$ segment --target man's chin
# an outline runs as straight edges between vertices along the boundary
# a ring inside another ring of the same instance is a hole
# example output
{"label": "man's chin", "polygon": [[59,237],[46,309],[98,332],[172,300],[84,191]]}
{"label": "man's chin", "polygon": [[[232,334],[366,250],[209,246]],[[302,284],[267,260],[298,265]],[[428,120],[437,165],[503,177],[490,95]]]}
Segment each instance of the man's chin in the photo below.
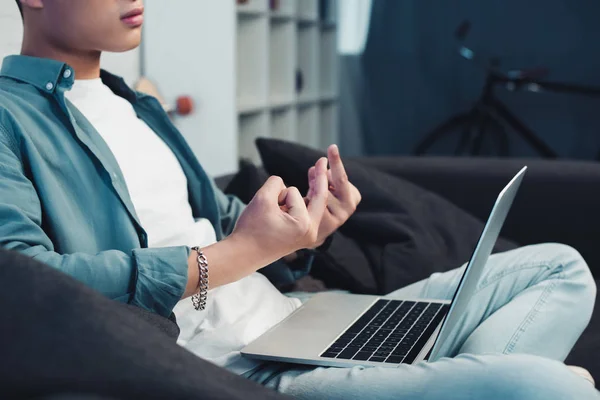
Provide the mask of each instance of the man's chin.
{"label": "man's chin", "polygon": [[139,47],[141,42],[141,34],[135,34],[127,40],[121,42],[116,45],[109,46],[102,51],[117,53],[121,53],[129,51],[135,49]]}

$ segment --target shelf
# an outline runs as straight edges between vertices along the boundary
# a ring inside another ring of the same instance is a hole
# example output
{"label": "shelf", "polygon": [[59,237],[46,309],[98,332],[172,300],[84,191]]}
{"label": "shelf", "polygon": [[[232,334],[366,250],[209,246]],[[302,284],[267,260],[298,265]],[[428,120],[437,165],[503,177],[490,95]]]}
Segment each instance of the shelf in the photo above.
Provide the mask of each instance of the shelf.
{"label": "shelf", "polygon": [[270,107],[269,106],[266,101],[258,101],[255,99],[248,98],[246,99],[238,99],[237,108],[239,114],[244,115],[256,113],[264,110]]}
{"label": "shelf", "polygon": [[283,100],[284,101],[293,100],[295,96],[295,86],[294,71],[296,64],[297,51],[296,48],[296,24],[292,21],[274,21],[272,20],[270,24],[269,55],[269,95],[271,102]]}
{"label": "shelf", "polygon": [[295,20],[293,16],[284,16],[271,14],[270,17],[272,21],[277,22],[294,22]]}
{"label": "shelf", "polygon": [[319,132],[320,128],[320,111],[318,105],[310,105],[303,107],[299,107],[298,111],[297,132],[297,141],[303,145],[315,148],[320,148]]}
{"label": "shelf", "polygon": [[271,123],[270,136],[278,139],[290,141],[296,141],[297,135],[296,133],[297,129],[297,116],[295,108],[288,108],[286,109],[278,110],[271,112]]}
{"label": "shelf", "polygon": [[315,26],[319,23],[318,19],[310,19],[304,18],[300,18],[297,20],[298,22],[299,27]]}
{"label": "shelf", "polygon": [[319,99],[319,101],[323,103],[332,102],[338,101],[339,97],[337,94],[338,93],[322,93]]}
{"label": "shelf", "polygon": [[296,104],[296,100],[292,97],[272,97],[270,98],[269,107],[272,109],[278,109],[295,106]]}
{"label": "shelf", "polygon": [[268,83],[269,67],[268,53],[269,39],[269,22],[268,18],[257,18],[247,19],[238,19],[237,40],[237,98],[238,110],[250,111],[267,104],[269,81]]}
{"label": "shelf", "polygon": [[311,94],[309,97],[309,95],[303,96],[298,98],[296,102],[299,107],[305,107],[314,104],[318,103],[320,101],[320,97],[319,96],[315,94]]}
{"label": "shelf", "polygon": [[249,159],[258,164],[260,160],[254,142],[259,137],[270,137],[304,144],[313,148],[323,149],[338,139],[339,119],[339,63],[337,47],[337,23],[338,0],[251,0],[248,4],[237,7],[238,40],[238,77],[237,108],[239,127],[239,150],[241,157]]}
{"label": "shelf", "polygon": [[253,11],[249,10],[251,11],[239,11],[238,14],[238,18],[241,19],[249,19],[258,18],[262,17],[267,16],[267,13],[262,11]]}
{"label": "shelf", "polygon": [[257,14],[266,13],[268,10],[268,0],[246,0],[245,4],[237,4],[237,9],[238,13],[243,14]]}
{"label": "shelf", "polygon": [[261,159],[255,144],[256,139],[260,137],[269,137],[269,114],[265,112],[259,113],[247,116],[243,116],[239,118],[239,152],[240,158],[248,159],[257,165],[261,165]]}

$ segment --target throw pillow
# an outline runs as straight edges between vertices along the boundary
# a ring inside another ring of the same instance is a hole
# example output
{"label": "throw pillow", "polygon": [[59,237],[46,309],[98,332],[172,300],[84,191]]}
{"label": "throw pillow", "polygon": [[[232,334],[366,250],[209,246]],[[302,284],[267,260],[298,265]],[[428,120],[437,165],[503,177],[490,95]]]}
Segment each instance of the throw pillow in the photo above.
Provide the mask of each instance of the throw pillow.
{"label": "throw pillow", "polygon": [[[344,162],[350,180],[361,192],[363,199],[356,212],[339,231],[340,236],[335,238],[325,256],[315,264],[312,274],[325,282],[328,287],[341,287],[349,290],[383,294],[423,279],[435,272],[442,272],[460,266],[470,258],[484,226],[483,222],[441,197],[405,180],[366,166],[347,158]],[[274,139],[257,139],[257,145],[265,168],[269,174],[281,176],[287,185],[297,187],[304,194],[307,190],[307,171],[324,153],[301,145]],[[494,251],[507,251],[517,246],[513,243],[500,238]],[[336,285],[336,277],[343,281],[343,285]]]}

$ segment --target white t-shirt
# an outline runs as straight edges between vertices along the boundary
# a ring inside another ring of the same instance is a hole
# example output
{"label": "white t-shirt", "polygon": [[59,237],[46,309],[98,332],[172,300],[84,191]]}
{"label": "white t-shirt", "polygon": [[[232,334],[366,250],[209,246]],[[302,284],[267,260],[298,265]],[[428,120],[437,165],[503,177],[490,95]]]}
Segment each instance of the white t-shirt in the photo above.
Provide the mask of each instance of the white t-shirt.
{"label": "white t-shirt", "polygon": [[[141,223],[148,235],[149,247],[188,246],[208,246],[216,241],[215,229],[207,219],[195,220],[188,199],[187,180],[181,167],[175,156],[165,143],[137,116],[133,107],[128,101],[116,95],[98,79],[88,80],[77,80],[66,96],[82,113],[101,135],[114,155],[121,169],[130,195]],[[299,300],[284,296],[261,274],[255,273],[239,281],[211,290],[209,294],[206,311],[195,311],[189,299],[181,300],[174,309],[181,331],[178,343],[203,358],[241,374],[255,367],[257,362],[242,358],[239,351],[246,345],[293,312],[300,304]]]}

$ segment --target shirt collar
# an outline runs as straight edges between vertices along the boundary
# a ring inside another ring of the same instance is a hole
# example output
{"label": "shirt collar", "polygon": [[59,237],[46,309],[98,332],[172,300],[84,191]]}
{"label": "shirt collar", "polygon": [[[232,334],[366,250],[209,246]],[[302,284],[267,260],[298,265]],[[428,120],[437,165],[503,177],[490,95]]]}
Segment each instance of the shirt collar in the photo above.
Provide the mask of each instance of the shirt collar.
{"label": "shirt collar", "polygon": [[4,76],[30,84],[41,90],[49,93],[53,93],[59,84],[72,86],[74,77],[73,70],[64,63],[55,60],[32,57],[28,56],[15,55],[6,57],[3,62],[0,72],[0,76]]}
{"label": "shirt collar", "polygon": [[[0,76],[6,77],[21,81],[32,85],[44,92],[49,93],[53,93],[59,88],[70,89],[74,83],[75,75],[73,69],[65,63],[56,60],[50,59],[18,55],[7,56],[3,61]],[[138,97],[135,91],[129,88],[122,78],[101,69],[101,80],[116,94],[125,98],[131,102],[135,101]]]}

